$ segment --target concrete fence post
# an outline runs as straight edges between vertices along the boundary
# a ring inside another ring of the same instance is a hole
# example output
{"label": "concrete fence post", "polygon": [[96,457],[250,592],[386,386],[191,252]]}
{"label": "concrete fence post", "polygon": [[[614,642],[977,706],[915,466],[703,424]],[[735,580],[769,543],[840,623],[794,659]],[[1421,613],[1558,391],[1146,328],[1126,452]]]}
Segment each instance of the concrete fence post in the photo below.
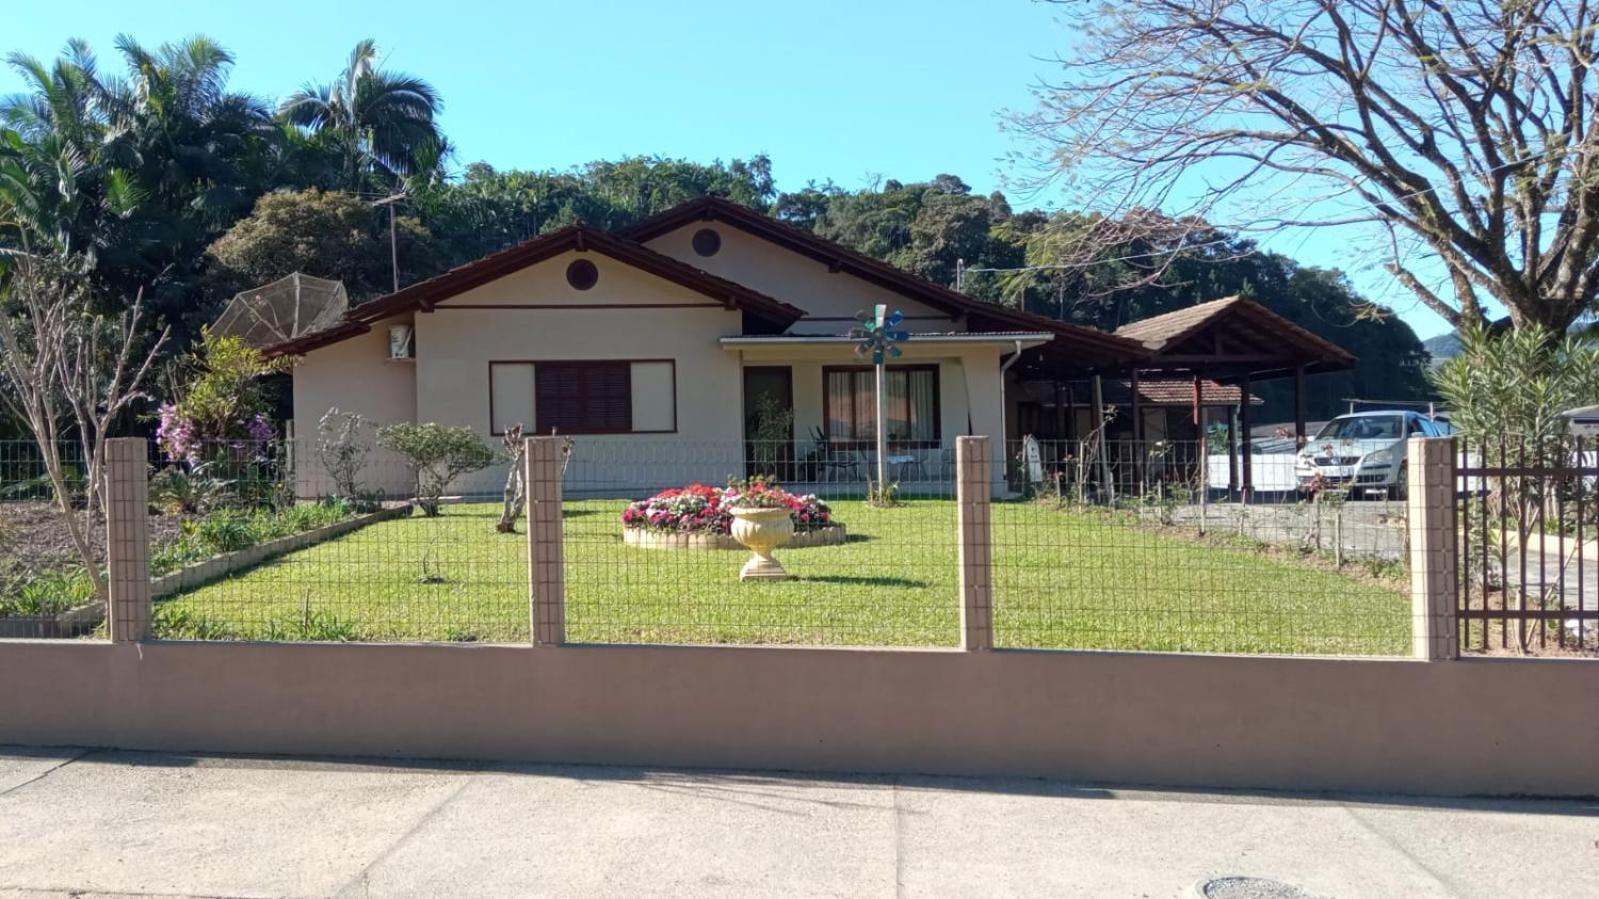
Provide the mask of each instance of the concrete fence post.
{"label": "concrete fence post", "polygon": [[148,516],[148,447],[143,437],[110,438],[106,441],[103,476],[106,524],[106,546],[108,603],[107,616],[110,639],[115,642],[143,641],[150,637],[151,619]]}
{"label": "concrete fence post", "polygon": [[564,551],[562,523],[562,474],[565,437],[532,437],[526,439],[525,476],[532,639],[535,646],[558,646],[565,642]]}
{"label": "concrete fence post", "polygon": [[991,495],[991,453],[989,437],[963,436],[956,439],[958,558],[961,604],[961,648],[968,651],[985,651],[993,648]]}
{"label": "concrete fence post", "polygon": [[1453,438],[1418,438],[1407,441],[1408,500],[1407,517],[1412,606],[1412,656],[1423,660],[1451,660],[1458,657],[1457,587],[1459,541],[1456,529],[1456,447]]}

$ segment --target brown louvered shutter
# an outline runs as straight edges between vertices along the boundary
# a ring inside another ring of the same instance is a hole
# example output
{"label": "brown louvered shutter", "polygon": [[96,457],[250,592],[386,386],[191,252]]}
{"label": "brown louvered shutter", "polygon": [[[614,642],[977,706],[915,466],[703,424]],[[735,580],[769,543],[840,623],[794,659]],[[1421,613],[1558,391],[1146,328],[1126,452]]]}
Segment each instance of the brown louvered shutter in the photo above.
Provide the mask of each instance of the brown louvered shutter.
{"label": "brown louvered shutter", "polygon": [[587,430],[594,432],[625,432],[631,430],[631,364],[624,362],[591,363],[583,368]]}
{"label": "brown louvered shutter", "polygon": [[631,367],[629,362],[584,362],[540,362],[536,369],[536,413],[538,433],[548,434],[554,431],[567,434],[627,432],[631,430]]}

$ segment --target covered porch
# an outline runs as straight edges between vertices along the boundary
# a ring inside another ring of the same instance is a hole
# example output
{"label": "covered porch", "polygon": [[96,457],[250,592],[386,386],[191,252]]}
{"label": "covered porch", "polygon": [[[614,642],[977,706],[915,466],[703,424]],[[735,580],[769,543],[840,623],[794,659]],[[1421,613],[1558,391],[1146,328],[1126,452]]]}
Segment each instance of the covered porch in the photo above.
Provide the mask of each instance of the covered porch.
{"label": "covered porch", "polygon": [[[1309,375],[1351,368],[1356,360],[1349,352],[1243,297],[1230,297],[1131,323],[1117,330],[1116,336],[1138,342],[1145,352],[1143,357],[1120,365],[1091,367],[1042,353],[1028,353],[1012,369],[1018,406],[1006,438],[1017,443],[1031,436],[1039,444],[1040,467],[1062,466],[1073,460],[1106,496],[1146,488],[1153,482],[1183,482],[1247,502],[1263,493],[1294,493],[1293,453],[1306,442],[1305,381]],[[1292,378],[1294,420],[1263,447],[1251,434],[1261,400],[1255,391],[1262,382]]]}
{"label": "covered porch", "polygon": [[[842,334],[739,335],[720,339],[724,351],[738,355],[747,471],[774,475],[788,485],[862,483],[877,477],[875,366],[856,354],[857,339]],[[885,367],[888,478],[908,490],[929,489],[952,482],[955,439],[962,435],[1006,433],[1006,370],[1027,352],[1049,345],[1057,335],[1042,331],[1005,332],[917,333],[900,345],[901,353]],[[1003,474],[996,462],[996,481]]]}

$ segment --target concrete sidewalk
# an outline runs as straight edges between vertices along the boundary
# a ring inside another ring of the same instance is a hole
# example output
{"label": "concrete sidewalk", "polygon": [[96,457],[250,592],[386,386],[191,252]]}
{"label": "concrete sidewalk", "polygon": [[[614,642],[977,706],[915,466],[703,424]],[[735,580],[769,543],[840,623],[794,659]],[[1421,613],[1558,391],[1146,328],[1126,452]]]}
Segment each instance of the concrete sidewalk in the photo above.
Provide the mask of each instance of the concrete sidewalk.
{"label": "concrete sidewalk", "polygon": [[1231,874],[1275,878],[1325,896],[1468,896],[1599,895],[1599,802],[1446,800],[1185,793],[1081,787],[1046,781],[895,777],[828,778],[614,768],[324,761],[61,750],[0,749],[0,897],[77,895],[202,896],[983,895],[1185,896],[1202,879]]}

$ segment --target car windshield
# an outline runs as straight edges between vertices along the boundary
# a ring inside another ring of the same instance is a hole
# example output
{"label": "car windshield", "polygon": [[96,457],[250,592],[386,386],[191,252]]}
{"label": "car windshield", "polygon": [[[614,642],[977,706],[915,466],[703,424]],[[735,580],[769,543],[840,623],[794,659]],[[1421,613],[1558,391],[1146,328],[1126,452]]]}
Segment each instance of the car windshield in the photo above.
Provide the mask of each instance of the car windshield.
{"label": "car windshield", "polygon": [[1398,439],[1404,435],[1402,416],[1363,416],[1335,419],[1327,424],[1315,439],[1360,440],[1385,439]]}

